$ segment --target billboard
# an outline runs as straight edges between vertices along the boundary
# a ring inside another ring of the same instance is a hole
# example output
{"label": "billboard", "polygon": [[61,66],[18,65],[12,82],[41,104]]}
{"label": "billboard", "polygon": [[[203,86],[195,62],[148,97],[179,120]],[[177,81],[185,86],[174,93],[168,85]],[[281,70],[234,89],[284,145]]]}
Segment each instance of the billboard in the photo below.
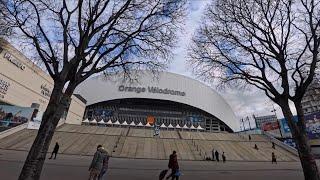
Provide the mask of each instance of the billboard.
{"label": "billboard", "polygon": [[33,114],[34,114],[34,109],[29,107],[24,107],[5,105],[0,105],[0,131],[6,130],[19,125],[26,123],[31,119]]}
{"label": "billboard", "polygon": [[305,116],[306,127],[309,139],[319,139],[320,137],[320,112],[316,112],[318,113],[313,113]]}
{"label": "billboard", "polygon": [[[320,137],[320,112],[316,112],[311,114],[305,115],[305,119],[307,134],[310,140],[311,139],[319,139]],[[281,130],[282,128],[283,132],[288,133],[290,134],[291,132],[289,127],[288,124],[287,120],[284,118],[282,119],[280,119],[281,126]],[[294,121],[297,122],[298,120],[297,116],[294,116]]]}
{"label": "billboard", "polygon": [[94,116],[96,117],[105,118],[113,115],[113,111],[108,109],[95,109],[94,112]]}
{"label": "billboard", "polygon": [[43,113],[42,111],[37,111],[39,110],[35,109],[29,122],[27,128],[30,129],[39,129],[41,124]]}
{"label": "billboard", "polygon": [[202,116],[196,115],[190,115],[192,116],[187,116],[186,119],[188,122],[195,123],[204,122],[204,118]]}
{"label": "billboard", "polygon": [[276,121],[274,122],[267,122],[262,124],[262,130],[264,131],[268,131],[275,130],[280,128],[278,122]]}

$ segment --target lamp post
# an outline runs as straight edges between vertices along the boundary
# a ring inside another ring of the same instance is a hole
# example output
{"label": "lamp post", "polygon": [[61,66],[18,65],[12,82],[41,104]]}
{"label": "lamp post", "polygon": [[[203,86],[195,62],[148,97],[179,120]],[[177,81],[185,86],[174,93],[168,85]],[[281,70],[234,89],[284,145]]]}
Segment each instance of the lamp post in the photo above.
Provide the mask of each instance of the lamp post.
{"label": "lamp post", "polygon": [[252,116],[255,122],[255,127],[257,130],[258,126],[257,121],[255,115],[253,114]]}
{"label": "lamp post", "polygon": [[281,129],[280,123],[278,119],[276,114],[276,110],[274,106],[273,104],[273,110],[271,110],[272,113],[273,111],[278,125],[281,138],[283,138],[282,132]]}
{"label": "lamp post", "polygon": [[[245,131],[245,129],[246,131],[244,122],[243,117],[240,121],[242,122],[243,126],[243,131]],[[241,126],[241,125],[240,124],[240,126]]]}
{"label": "lamp post", "polygon": [[249,127],[251,131],[251,126],[249,117],[247,115],[246,120],[247,121],[249,122]]}

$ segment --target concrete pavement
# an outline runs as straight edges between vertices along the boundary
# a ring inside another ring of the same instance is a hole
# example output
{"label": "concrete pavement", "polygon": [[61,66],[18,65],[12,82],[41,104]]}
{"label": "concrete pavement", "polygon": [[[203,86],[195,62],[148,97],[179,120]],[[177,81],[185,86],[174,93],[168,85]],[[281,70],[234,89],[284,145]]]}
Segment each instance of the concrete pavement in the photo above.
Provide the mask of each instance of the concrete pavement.
{"label": "concrete pavement", "polygon": [[[202,161],[179,161],[181,169],[182,175],[180,179],[185,180],[207,180],[211,179],[234,180],[278,180],[287,178],[291,180],[303,180],[303,175],[300,164],[296,162],[283,162],[276,165],[264,162],[228,162],[224,164],[222,163]],[[158,179],[159,172],[167,167],[167,160],[134,159],[116,158],[111,158],[110,163],[110,168],[106,179],[123,180],[131,179],[132,180],[147,180]],[[57,160],[46,160],[41,177],[46,180],[68,180],[73,179],[80,180],[84,180],[88,179],[88,167],[92,158],[91,156],[75,156],[58,154]],[[1,179],[10,180],[17,179],[27,154],[28,153],[24,151],[0,150],[0,171]]]}

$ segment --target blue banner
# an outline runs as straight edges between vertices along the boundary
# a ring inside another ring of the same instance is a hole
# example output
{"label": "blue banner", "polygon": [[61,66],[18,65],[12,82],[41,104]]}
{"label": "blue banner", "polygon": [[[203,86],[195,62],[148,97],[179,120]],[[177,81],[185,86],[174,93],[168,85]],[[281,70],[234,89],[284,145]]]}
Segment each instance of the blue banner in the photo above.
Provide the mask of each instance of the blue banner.
{"label": "blue banner", "polygon": [[318,112],[316,113],[310,114],[305,116],[305,119],[307,131],[309,139],[319,139],[320,137],[320,112]]}
{"label": "blue banner", "polygon": [[[313,113],[305,116],[305,120],[307,133],[309,139],[319,139],[320,137],[320,112],[316,112],[318,113]],[[282,132],[287,133],[291,133],[290,128],[289,128],[287,120],[284,118],[282,119],[280,119],[280,124]],[[294,116],[294,121],[296,122],[298,121],[297,116]]]}

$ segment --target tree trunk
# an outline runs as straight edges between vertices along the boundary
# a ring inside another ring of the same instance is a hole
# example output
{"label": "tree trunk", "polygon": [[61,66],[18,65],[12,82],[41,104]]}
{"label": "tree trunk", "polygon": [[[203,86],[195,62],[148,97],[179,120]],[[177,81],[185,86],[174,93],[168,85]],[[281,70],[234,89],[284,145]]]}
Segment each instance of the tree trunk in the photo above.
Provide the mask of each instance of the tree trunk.
{"label": "tree trunk", "polygon": [[288,124],[290,128],[293,137],[297,146],[298,151],[301,164],[301,165],[303,169],[305,180],[320,180],[318,169],[315,159],[312,153],[311,152],[311,148],[308,142],[308,138],[306,132],[304,121],[303,113],[301,114],[300,114],[302,111],[301,107],[296,107],[298,115],[298,122],[300,123],[295,123],[293,117],[292,113],[289,107],[289,105],[286,105],[286,107],[281,107],[285,118],[288,120]]}
{"label": "tree trunk", "polygon": [[295,138],[296,140],[297,147],[299,152],[299,155],[300,159],[304,174],[305,180],[320,180],[318,169],[315,159],[312,153],[311,152],[311,148],[308,142],[307,136],[304,133],[303,135],[299,135]]}
{"label": "tree trunk", "polygon": [[[43,165],[46,158],[46,155],[55,130],[57,125],[63,114],[64,110],[68,108],[70,104],[71,99],[71,95],[67,95],[63,93],[63,83],[59,83],[55,83],[50,100],[46,109],[43,115],[41,124],[34,142],[29,152],[18,180],[36,180],[40,179],[40,177]],[[56,84],[61,84],[57,86]]]}

